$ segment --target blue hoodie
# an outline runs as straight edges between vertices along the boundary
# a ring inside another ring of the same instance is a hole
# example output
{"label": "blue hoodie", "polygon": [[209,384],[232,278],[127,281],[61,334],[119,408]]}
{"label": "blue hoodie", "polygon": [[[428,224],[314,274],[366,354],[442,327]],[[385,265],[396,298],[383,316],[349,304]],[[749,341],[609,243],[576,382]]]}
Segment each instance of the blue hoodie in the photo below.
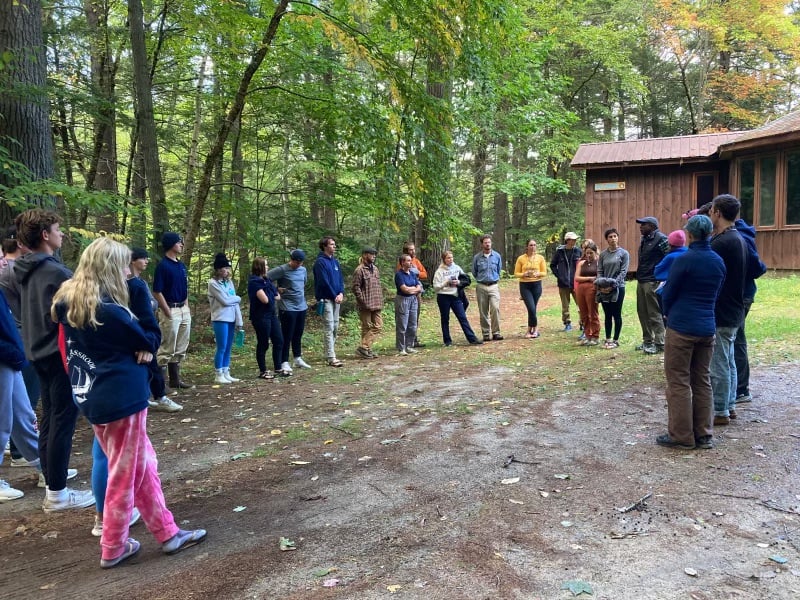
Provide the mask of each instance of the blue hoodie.
{"label": "blue hoodie", "polygon": [[745,281],[744,296],[745,300],[752,302],[757,290],[755,280],[765,273],[767,268],[760,259],[755,242],[756,231],[754,227],[747,224],[743,219],[737,219],[734,225],[746,243],[748,251],[747,264],[747,272]]}
{"label": "blue hoodie", "polygon": [[82,414],[93,424],[104,424],[124,418],[147,408],[150,394],[148,364],[138,364],[135,353],[139,351],[157,352],[154,336],[146,333],[128,310],[114,303],[104,302],[97,308],[97,320],[103,324],[95,329],[89,326],[81,329],[71,327],[67,322],[65,304],[59,304],[56,308],[60,323],[63,327],[65,345],[62,349],[73,390],[74,400]]}
{"label": "blue hoodie", "polygon": [[339,263],[335,257],[326,255],[324,252],[320,251],[313,267],[315,299],[320,300],[328,300],[333,301],[338,294],[344,294],[344,282]]}

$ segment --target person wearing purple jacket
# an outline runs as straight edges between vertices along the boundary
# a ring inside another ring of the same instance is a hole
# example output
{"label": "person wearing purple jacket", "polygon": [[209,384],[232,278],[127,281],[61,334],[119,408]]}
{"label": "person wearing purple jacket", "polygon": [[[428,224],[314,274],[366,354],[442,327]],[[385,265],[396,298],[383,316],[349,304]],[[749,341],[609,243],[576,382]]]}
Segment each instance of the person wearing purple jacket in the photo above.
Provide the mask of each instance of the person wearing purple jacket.
{"label": "person wearing purple jacket", "polygon": [[656,441],[659,445],[682,449],[711,448],[713,411],[710,367],[716,332],[715,305],[727,271],[722,260],[711,248],[709,237],[712,230],[711,220],[702,214],[690,218],[685,228],[690,240],[689,249],[673,262],[662,296],[663,309],[667,319],[665,339],[664,367],[666,380],[666,397],[668,408],[668,433],[657,437]]}

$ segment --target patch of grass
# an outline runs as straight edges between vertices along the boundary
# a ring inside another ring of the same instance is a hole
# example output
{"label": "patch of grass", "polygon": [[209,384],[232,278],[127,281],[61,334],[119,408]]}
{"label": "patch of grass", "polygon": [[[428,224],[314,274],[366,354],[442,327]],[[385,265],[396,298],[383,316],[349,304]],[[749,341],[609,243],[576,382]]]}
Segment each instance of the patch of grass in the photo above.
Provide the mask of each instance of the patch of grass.
{"label": "patch of grass", "polygon": [[363,424],[360,419],[354,417],[350,417],[337,424],[333,429],[344,432],[354,437],[362,436],[363,432]]}
{"label": "patch of grass", "polygon": [[466,416],[474,414],[473,408],[468,404],[464,402],[461,402],[452,407],[450,411],[458,415]]}
{"label": "patch of grass", "polygon": [[306,440],[312,436],[312,432],[307,429],[300,427],[294,427],[285,431],[282,437],[282,441],[287,442],[295,442],[302,441]]}
{"label": "patch of grass", "polygon": [[264,458],[274,454],[278,451],[274,446],[262,446],[254,449],[251,454],[251,458]]}

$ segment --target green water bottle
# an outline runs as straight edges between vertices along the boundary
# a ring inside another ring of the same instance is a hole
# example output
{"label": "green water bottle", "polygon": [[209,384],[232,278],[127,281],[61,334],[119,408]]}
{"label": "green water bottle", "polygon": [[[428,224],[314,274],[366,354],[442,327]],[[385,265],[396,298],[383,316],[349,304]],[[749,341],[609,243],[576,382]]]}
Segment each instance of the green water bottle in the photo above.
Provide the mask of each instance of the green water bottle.
{"label": "green water bottle", "polygon": [[235,334],[234,344],[238,348],[243,347],[245,338],[245,333],[244,329],[238,329]]}

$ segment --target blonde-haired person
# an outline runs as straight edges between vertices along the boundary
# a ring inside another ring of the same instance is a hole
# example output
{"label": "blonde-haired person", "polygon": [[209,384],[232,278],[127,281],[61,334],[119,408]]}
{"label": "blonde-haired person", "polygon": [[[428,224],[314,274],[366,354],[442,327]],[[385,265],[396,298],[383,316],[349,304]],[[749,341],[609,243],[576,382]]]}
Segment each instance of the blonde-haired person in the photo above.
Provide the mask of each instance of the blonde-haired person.
{"label": "blonde-haired person", "polygon": [[538,302],[542,294],[542,280],[546,274],[546,263],[544,257],[537,253],[537,244],[535,240],[529,238],[526,243],[526,252],[517,258],[515,265],[514,277],[519,279],[519,285],[520,295],[526,307],[528,315],[527,329],[525,337],[531,339],[539,337],[537,312]]}
{"label": "blonde-haired person", "polygon": [[466,308],[464,302],[466,298],[459,278],[465,274],[461,267],[454,263],[453,252],[446,251],[441,254],[442,262],[435,272],[433,280],[433,287],[436,292],[437,303],[440,313],[441,327],[444,345],[448,347],[452,345],[452,340],[449,325],[449,317],[451,309],[455,315],[468,342],[473,345],[480,345],[484,343],[477,338],[466,316]]}
{"label": "blonde-haired person", "polygon": [[113,567],[138,552],[140,543],[127,535],[134,506],[138,508],[147,527],[161,544],[164,553],[171,554],[197,543],[206,537],[206,530],[183,531],[179,528],[166,506],[158,473],[156,456],[145,429],[149,394],[147,365],[157,348],[157,341],[152,334],[145,333],[128,307],[129,295],[126,277],[131,254],[127,247],[108,238],[98,238],[82,254],[73,278],[65,282],[54,296],[51,316],[61,327],[61,346],[76,404],[92,426],[97,440],[108,459],[108,476],[101,541],[101,568]]}

